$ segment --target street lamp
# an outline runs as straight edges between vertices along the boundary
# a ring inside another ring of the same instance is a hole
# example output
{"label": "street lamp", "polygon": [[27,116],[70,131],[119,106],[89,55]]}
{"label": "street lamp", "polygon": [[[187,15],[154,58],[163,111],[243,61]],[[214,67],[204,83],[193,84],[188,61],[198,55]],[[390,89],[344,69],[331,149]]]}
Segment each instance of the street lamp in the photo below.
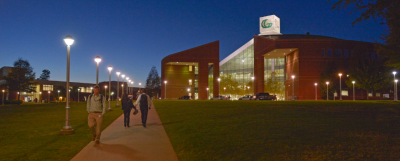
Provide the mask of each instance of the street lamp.
{"label": "street lamp", "polygon": [[209,88],[206,88],[207,92],[207,99],[209,99]]}
{"label": "street lamp", "polygon": [[[251,77],[252,81],[252,87],[253,91],[255,90],[254,87],[254,83],[255,77],[253,77],[255,76]],[[255,92],[252,93],[254,94]]]}
{"label": "street lamp", "polygon": [[57,101],[59,104],[59,96],[60,90],[58,90],[58,101]]}
{"label": "street lamp", "polygon": [[[110,86],[109,90],[109,94],[111,93],[111,72],[113,68],[112,66],[108,66],[108,68],[107,68],[109,71],[109,88]],[[109,96],[109,104],[108,111],[109,111],[113,110],[111,108],[111,99],[110,95]]]}
{"label": "street lamp", "polygon": [[119,77],[121,73],[119,72],[121,71],[117,71],[116,73],[118,77],[117,80],[117,100],[116,107],[119,107]]}
{"label": "street lamp", "polygon": [[342,94],[341,83],[341,79],[342,73],[337,74],[339,75],[340,79],[340,101],[342,101]]}
{"label": "street lamp", "polygon": [[130,89],[131,85],[130,87],[131,81],[132,80],[128,80],[129,84],[128,82],[128,93],[131,93],[131,87]]}
{"label": "street lamp", "polygon": [[164,84],[165,88],[164,95],[164,99],[166,99],[166,89],[167,81],[165,80],[164,82],[165,86]]}
{"label": "street lamp", "polygon": [[80,88],[78,88],[78,102],[80,102],[80,96],[79,98]]}
{"label": "street lamp", "polygon": [[127,94],[129,95],[128,87],[129,85],[129,77],[126,77],[127,84],[126,89]]}
{"label": "street lamp", "polygon": [[[107,85],[104,86],[105,90],[105,96],[104,94],[105,98],[107,98],[106,95],[106,93]],[[107,100],[108,99],[106,99],[106,100]]]}
{"label": "street lamp", "polygon": [[216,79],[218,80],[218,91],[219,89],[218,93],[220,96],[220,83],[221,79],[220,78]]}
{"label": "street lamp", "polygon": [[294,100],[294,80],[295,76],[293,74],[292,76],[292,100]]}
{"label": "street lamp", "polygon": [[[67,48],[67,70],[66,85],[66,89],[69,89],[69,85],[70,67],[70,46],[74,43],[74,39],[69,35],[67,35],[64,39],[65,44],[66,42]],[[61,131],[59,132],[62,134],[73,134],[74,132],[74,131],[70,125],[69,122],[69,92],[70,91],[66,90],[66,116],[65,125]],[[41,92],[40,93],[41,95]]]}
{"label": "street lamp", "polygon": [[188,90],[189,99],[191,99],[190,87],[189,89],[188,87],[187,92]]}
{"label": "street lamp", "polygon": [[50,91],[48,91],[48,103],[50,103]]}
{"label": "street lamp", "polygon": [[355,81],[352,81],[353,87],[353,101],[355,101],[355,88],[354,87]]}
{"label": "street lamp", "polygon": [[124,87],[124,82],[125,78],[124,80],[125,75],[123,73],[121,76],[123,81],[122,86],[122,96],[124,94],[124,90],[123,85]]}
{"label": "street lamp", "polygon": [[2,105],[4,105],[4,94],[5,90],[2,90]]}
{"label": "street lamp", "polygon": [[317,83],[313,84],[315,85],[315,100],[317,100]]}
{"label": "street lamp", "polygon": [[329,87],[329,82],[326,82],[327,88],[327,100],[330,100],[328,98],[329,92],[328,85]]}
{"label": "street lamp", "polygon": [[250,90],[250,86],[247,87],[248,91],[248,92],[250,96],[249,88]]}
{"label": "street lamp", "polygon": [[394,78],[394,102],[397,102],[397,86],[396,77],[395,76],[397,72],[395,71],[393,72]]}
{"label": "street lamp", "polygon": [[224,95],[226,95],[226,91],[225,93],[226,87],[224,87]]}
{"label": "street lamp", "polygon": [[397,98],[397,84],[398,80],[396,78],[395,80],[395,94],[396,96],[394,101],[397,102],[398,101]]}
{"label": "street lamp", "polygon": [[99,70],[99,63],[101,62],[101,58],[98,56],[96,56],[95,59],[94,59],[97,64],[97,70],[96,81],[96,85],[98,85]]}

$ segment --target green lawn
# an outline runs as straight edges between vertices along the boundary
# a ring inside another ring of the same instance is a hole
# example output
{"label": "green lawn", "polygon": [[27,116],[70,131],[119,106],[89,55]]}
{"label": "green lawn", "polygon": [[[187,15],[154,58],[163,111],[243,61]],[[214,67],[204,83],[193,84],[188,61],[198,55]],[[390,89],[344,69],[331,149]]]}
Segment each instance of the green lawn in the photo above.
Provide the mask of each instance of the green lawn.
{"label": "green lawn", "polygon": [[284,102],[268,101],[179,101],[167,100],[165,101],[155,101],[155,105],[176,153],[181,161],[191,160],[395,160],[400,158],[400,104],[389,101],[306,101],[288,101]]}
{"label": "green lawn", "polygon": [[[65,123],[65,103],[37,104],[31,104],[27,103],[19,106],[13,105],[0,106],[0,147],[2,148],[0,151],[0,160],[70,160],[74,156],[85,146],[91,141],[91,135],[87,123],[86,103],[83,102],[79,103],[70,103],[70,119],[72,128],[75,130],[75,134],[63,136],[59,134]],[[114,121],[118,117],[123,113],[120,109],[112,108],[115,110],[106,113],[103,123],[103,130]],[[115,102],[111,104],[114,106]]]}

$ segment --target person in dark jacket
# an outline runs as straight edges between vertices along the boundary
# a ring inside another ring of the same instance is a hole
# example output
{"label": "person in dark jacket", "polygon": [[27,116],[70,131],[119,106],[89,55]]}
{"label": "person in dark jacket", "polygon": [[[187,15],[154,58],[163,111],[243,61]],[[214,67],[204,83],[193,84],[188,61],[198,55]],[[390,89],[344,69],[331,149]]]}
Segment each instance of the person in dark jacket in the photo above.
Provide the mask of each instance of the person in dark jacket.
{"label": "person in dark jacket", "polygon": [[136,110],[135,106],[133,104],[132,100],[128,98],[128,96],[126,93],[122,95],[122,101],[121,99],[122,108],[123,112],[124,110],[124,127],[131,127],[129,126],[130,118],[130,113],[132,108],[134,108]]}
{"label": "person in dark jacket", "polygon": [[147,118],[148,114],[148,110],[155,107],[150,97],[145,93],[147,91],[144,89],[143,88],[140,95],[139,95],[137,100],[134,105],[140,108],[141,112],[142,123],[143,127],[146,127]]}

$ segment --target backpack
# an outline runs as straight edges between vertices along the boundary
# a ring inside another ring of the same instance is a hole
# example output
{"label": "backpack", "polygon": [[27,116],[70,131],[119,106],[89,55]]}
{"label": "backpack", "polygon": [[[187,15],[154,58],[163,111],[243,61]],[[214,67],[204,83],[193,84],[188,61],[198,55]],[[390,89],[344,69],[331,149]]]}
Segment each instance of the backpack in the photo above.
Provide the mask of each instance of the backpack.
{"label": "backpack", "polygon": [[147,96],[146,94],[141,94],[140,105],[146,105],[147,106],[148,105]]}
{"label": "backpack", "polygon": [[[101,107],[103,107],[103,95],[101,94],[99,94],[100,96]],[[88,100],[90,104],[91,97],[95,94],[90,94],[92,95],[89,95],[89,96]]]}

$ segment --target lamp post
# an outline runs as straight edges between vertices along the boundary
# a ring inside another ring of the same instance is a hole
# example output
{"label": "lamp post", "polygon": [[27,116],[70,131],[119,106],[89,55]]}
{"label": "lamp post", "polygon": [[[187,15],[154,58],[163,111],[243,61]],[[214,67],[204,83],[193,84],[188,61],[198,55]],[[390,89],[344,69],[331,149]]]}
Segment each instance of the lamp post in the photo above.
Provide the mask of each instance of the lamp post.
{"label": "lamp post", "polygon": [[4,94],[5,90],[2,90],[2,105],[4,105]]}
{"label": "lamp post", "polygon": [[353,101],[355,101],[355,88],[354,87],[355,81],[352,81],[353,87]]}
{"label": "lamp post", "polygon": [[50,91],[48,91],[48,103],[50,103]]}
{"label": "lamp post", "polygon": [[139,92],[141,89],[141,83],[139,83]]}
{"label": "lamp post", "polygon": [[120,107],[119,104],[119,75],[121,74],[120,71],[117,71],[116,73],[118,77],[117,80],[117,100],[116,107]]}
{"label": "lamp post", "polygon": [[128,88],[129,84],[129,77],[126,77],[127,85],[126,86],[126,90],[128,96],[129,94]]}
{"label": "lamp post", "polygon": [[292,76],[292,100],[294,100],[294,80],[295,76],[293,74]]}
{"label": "lamp post", "polygon": [[224,87],[224,95],[226,95],[226,91],[225,93],[226,87]]}
{"label": "lamp post", "polygon": [[80,96],[79,98],[80,88],[78,88],[78,102],[80,102]]}
{"label": "lamp post", "polygon": [[397,72],[395,71],[393,72],[394,78],[394,102],[395,102],[399,101],[397,99],[397,86],[396,77],[395,76]]}
{"label": "lamp post", "polygon": [[94,59],[97,64],[97,68],[96,81],[96,85],[98,85],[99,70],[99,63],[101,62],[101,58],[98,56],[96,56],[95,59]]}
{"label": "lamp post", "polygon": [[326,82],[327,88],[327,100],[330,100],[328,98],[329,92],[328,85],[329,87],[329,82]]}
{"label": "lamp post", "polygon": [[131,92],[131,88],[130,90],[131,85],[130,87],[131,81],[132,80],[128,80],[128,87],[127,85],[128,89],[128,93],[130,94]]}
{"label": "lamp post", "polygon": [[108,66],[108,68],[107,68],[109,71],[109,88],[110,86],[109,91],[109,104],[108,111],[109,111],[113,110],[111,108],[111,95],[110,97],[111,91],[111,72],[113,68],[112,66]]}
{"label": "lamp post", "polygon": [[395,81],[395,96],[396,94],[395,99],[394,101],[397,102],[398,101],[397,98],[397,84],[398,80],[396,78]]}
{"label": "lamp post", "polygon": [[123,85],[124,87],[124,82],[125,78],[124,80],[125,75],[123,73],[121,76],[123,81],[122,86],[122,94],[121,95],[125,94],[124,93],[124,90]]}
{"label": "lamp post", "polygon": [[[106,93],[107,85],[104,86],[105,90],[105,96],[104,94],[105,98],[107,98],[106,95]],[[107,99],[105,100],[107,101]]]}
{"label": "lamp post", "polygon": [[[69,35],[64,38],[64,41],[67,45],[67,66],[66,89],[69,89],[69,85],[70,67],[70,46],[74,43],[74,39],[70,36]],[[65,125],[61,131],[59,132],[62,134],[73,134],[74,132],[74,131],[70,125],[69,122],[69,92],[70,91],[66,90],[66,116]]]}
{"label": "lamp post", "polygon": [[219,96],[220,94],[220,83],[221,79],[220,78],[216,79],[218,80],[218,91],[219,89],[218,94]]}
{"label": "lamp post", "polygon": [[132,96],[133,98],[133,94],[134,90],[133,92],[133,86],[134,82],[132,80],[131,82],[131,90]]}
{"label": "lamp post", "polygon": [[57,101],[59,104],[59,99],[60,97],[59,96],[60,90],[58,90],[58,101]]}
{"label": "lamp post", "polygon": [[341,83],[341,79],[342,73],[337,74],[339,75],[340,79],[340,101],[342,101],[342,94]]}
{"label": "lamp post", "polygon": [[190,100],[191,98],[190,88],[187,89],[189,98]]}
{"label": "lamp post", "polygon": [[165,85],[164,95],[164,99],[166,99],[166,89],[167,81],[165,79],[164,84],[165,84],[164,87]]}
{"label": "lamp post", "polygon": [[317,100],[317,83],[313,84],[315,85],[315,100]]}
{"label": "lamp post", "polygon": [[209,88],[206,88],[207,92],[207,99],[209,99]]}
{"label": "lamp post", "polygon": [[247,87],[248,91],[248,92],[250,96],[249,88],[250,90],[250,86]]}
{"label": "lamp post", "polygon": [[252,81],[252,88],[254,92],[253,91],[253,95],[255,93],[254,89],[255,91],[254,86],[254,81],[255,77],[253,77],[255,76],[251,77]]}

